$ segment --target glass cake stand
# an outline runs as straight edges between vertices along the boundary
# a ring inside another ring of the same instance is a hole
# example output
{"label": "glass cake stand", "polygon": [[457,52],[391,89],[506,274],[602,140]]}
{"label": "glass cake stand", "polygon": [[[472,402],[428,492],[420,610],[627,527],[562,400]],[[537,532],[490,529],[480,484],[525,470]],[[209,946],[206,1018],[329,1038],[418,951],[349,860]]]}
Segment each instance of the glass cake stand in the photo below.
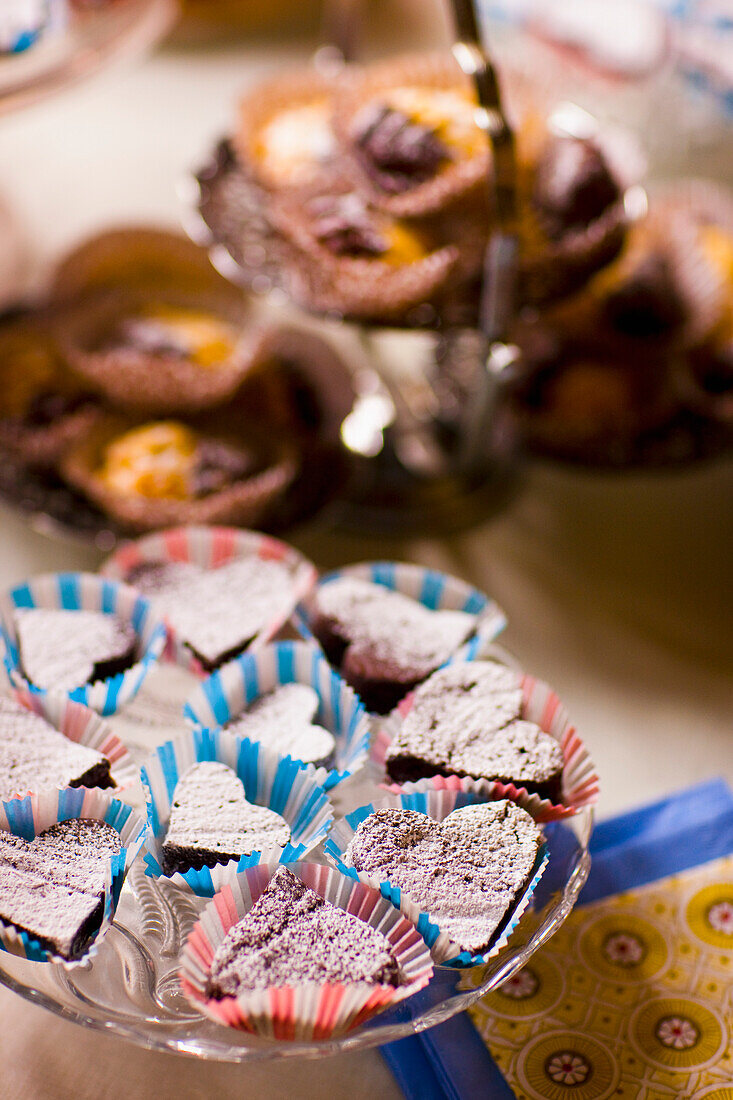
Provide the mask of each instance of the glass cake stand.
{"label": "glass cake stand", "polygon": [[[505,949],[485,966],[465,971],[438,966],[428,987],[343,1037],[326,1041],[269,1041],[215,1024],[198,1013],[184,998],[177,983],[178,957],[186,938],[206,902],[166,881],[146,877],[141,858],[136,861],[123,889],[115,920],[93,960],[68,971],[57,964],[32,963],[0,951],[0,982],[14,992],[72,1022],[120,1036],[146,1048],[226,1062],[261,1061],[303,1056],[312,1058],[379,1045],[419,1032],[445,1021],[509,978],[555,933],[571,911],[588,874],[592,811],[585,810],[572,819],[545,827],[551,859],[533,898],[533,909],[524,915]],[[180,707],[196,681],[181,669],[164,666],[156,670],[135,701],[111,722],[132,753],[142,762],[149,751],[181,728]],[[376,785],[364,771],[331,792],[338,816],[380,795]],[[512,660],[496,645],[489,652],[498,659]],[[319,849],[309,859],[324,863]],[[136,791],[127,800],[139,801],[142,792]]]}
{"label": "glass cake stand", "polygon": [[114,61],[137,56],[156,43],[171,27],[178,10],[176,0],[117,0],[108,7],[74,16],[63,29],[53,29],[25,52],[0,56],[0,115],[22,108],[59,91],[91,75]]}
{"label": "glass cake stand", "polygon": [[[691,403],[683,391],[665,423],[643,432],[630,444],[609,449],[609,453],[569,459],[522,440],[512,409],[524,371],[521,358],[489,364],[489,371],[482,373],[477,331],[462,317],[459,303],[455,315],[438,318],[430,305],[420,305],[407,312],[401,329],[339,317],[339,333],[360,349],[367,382],[367,406],[376,422],[386,406],[388,453],[361,451],[361,473],[354,505],[374,523],[384,514],[390,527],[420,526],[431,521],[434,530],[466,525],[497,512],[511,492],[511,473],[518,446],[537,460],[592,471],[675,471],[727,456],[733,449],[733,430]],[[213,265],[230,281],[309,319],[311,323],[334,326],[333,319],[303,312],[288,299],[283,242],[263,217],[261,194],[240,169],[230,141],[224,139],[192,177],[181,182],[185,229],[198,244],[208,248]],[[648,195],[640,182],[646,174],[646,157],[632,132],[600,122],[576,104],[560,101],[547,118],[554,133],[582,136],[597,134],[624,185],[624,208],[629,225],[645,216]],[[472,383],[488,375],[487,413],[480,425],[484,449],[476,483],[469,485],[451,443],[471,433],[472,414],[477,404]],[[378,421],[372,433],[364,426],[364,438],[380,442]],[[388,508],[390,490],[398,503]],[[474,351],[467,356],[464,349],[473,341]]]}

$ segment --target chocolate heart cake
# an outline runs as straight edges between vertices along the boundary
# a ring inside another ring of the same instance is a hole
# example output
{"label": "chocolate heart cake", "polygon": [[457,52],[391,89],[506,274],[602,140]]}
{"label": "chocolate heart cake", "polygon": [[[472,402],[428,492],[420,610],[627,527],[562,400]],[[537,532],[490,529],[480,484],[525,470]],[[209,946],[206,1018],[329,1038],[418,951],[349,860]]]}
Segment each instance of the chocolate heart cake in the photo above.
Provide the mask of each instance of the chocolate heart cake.
{"label": "chocolate heart cake", "polygon": [[330,732],[313,722],[319,709],[319,698],[314,689],[308,685],[297,683],[287,683],[279,686],[260,697],[240,715],[227,723],[226,728],[235,735],[261,742],[283,756],[289,755],[295,759],[318,766],[324,765],[332,758],[335,748],[335,741]]}
{"label": "chocolate heart cake", "polygon": [[136,567],[127,580],[146,596],[208,672],[235,656],[289,604],[292,582],[292,575],[282,563],[251,556],[234,559],[213,569],[207,569],[190,562],[146,563]]}
{"label": "chocolate heart cake", "polygon": [[416,811],[401,809],[378,809],[368,816],[359,826],[346,851],[343,862],[399,889],[463,950],[478,953],[487,949],[504,925],[514,905],[528,884],[542,843],[542,833],[529,814],[511,802],[503,800],[456,809],[440,823]]}
{"label": "chocolate heart cake", "polygon": [[175,787],[169,824],[162,850],[162,865],[164,874],[185,873],[192,868],[213,867],[255,852],[284,846],[290,841],[290,827],[280,815],[264,807],[247,802],[242,783],[232,769],[216,761],[204,761],[193,765],[179,780]]}
{"label": "chocolate heart cake", "polygon": [[135,661],[136,635],[131,625],[112,615],[96,611],[37,608],[19,608],[13,613],[22,670],[27,679],[38,688],[68,690],[116,675],[131,666]]}
{"label": "chocolate heart cake", "polygon": [[114,787],[109,760],[96,750],[72,741],[39,716],[11,699],[0,697],[0,799],[7,799],[16,794],[45,787]]}
{"label": "chocolate heart cake", "polygon": [[247,990],[265,989],[271,986],[294,986],[306,983],[342,983],[365,982],[396,987],[402,984],[402,975],[391,944],[383,934],[361,920],[325,900],[305,885],[285,867],[279,867],[250,912],[230,929],[214,954],[207,985],[207,996],[219,999]]}
{"label": "chocolate heart cake", "polygon": [[316,609],[312,630],[331,663],[340,669],[342,675],[362,699],[368,710],[380,713],[388,712],[414,687],[447,661],[476,628],[476,616],[460,611],[432,611],[409,597],[380,585],[352,577],[342,577],[321,585],[315,596]]}
{"label": "chocolate heart cake", "polygon": [[455,775],[511,782],[556,802],[561,796],[564,759],[561,747],[557,740],[534,723],[522,718],[523,697],[520,673],[493,662],[455,663],[435,673],[416,690],[412,706],[386,753],[385,763],[388,774],[398,783],[436,775]]}
{"label": "chocolate heart cake", "polygon": [[67,959],[79,957],[101,925],[104,911],[104,898],[111,858],[122,850],[119,834],[108,824],[94,820],[72,819],[55,824],[30,841],[6,832],[0,832],[0,919],[39,940],[43,946]]}

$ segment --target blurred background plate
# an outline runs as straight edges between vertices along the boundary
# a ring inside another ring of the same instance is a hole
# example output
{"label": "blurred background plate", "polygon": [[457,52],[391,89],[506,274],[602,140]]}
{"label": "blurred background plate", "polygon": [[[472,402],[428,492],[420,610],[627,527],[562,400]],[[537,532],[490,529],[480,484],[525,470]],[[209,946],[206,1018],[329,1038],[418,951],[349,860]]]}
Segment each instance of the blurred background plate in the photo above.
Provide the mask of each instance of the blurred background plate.
{"label": "blurred background plate", "polygon": [[87,77],[117,60],[136,57],[155,44],[171,27],[178,10],[176,0],[117,0],[111,6],[74,15],[63,28],[52,28],[25,52],[0,58],[0,114],[4,114],[31,104]]}

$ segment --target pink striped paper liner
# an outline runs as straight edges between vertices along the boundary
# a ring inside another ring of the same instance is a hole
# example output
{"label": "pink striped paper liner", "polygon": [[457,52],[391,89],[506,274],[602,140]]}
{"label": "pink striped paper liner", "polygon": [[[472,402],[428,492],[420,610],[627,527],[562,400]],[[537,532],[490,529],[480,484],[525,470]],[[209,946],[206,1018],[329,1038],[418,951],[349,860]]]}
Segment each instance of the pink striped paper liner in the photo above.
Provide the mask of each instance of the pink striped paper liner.
{"label": "pink striped paper liner", "polygon": [[[16,701],[46,721],[70,740],[96,750],[109,760],[115,787],[105,789],[119,792],[129,787],[139,779],[140,771],[126,747],[106,720],[90,708],[63,696],[41,696],[20,685],[11,690]],[[32,791],[17,792],[24,796]]]}
{"label": "pink striped paper liner", "polygon": [[184,995],[198,1010],[216,1022],[274,1040],[327,1040],[354,1029],[375,1013],[416,993],[429,982],[434,970],[428,946],[412,923],[372,888],[326,866],[309,863],[293,863],[288,868],[319,895],[381,931],[391,943],[408,983],[396,988],[363,983],[314,983],[246,992],[220,1000],[206,998],[206,982],[213,955],[229,929],[249,911],[265,889],[277,866],[262,864],[235,875],[209,903],[191,932],[181,955],[179,976]]}
{"label": "pink striped paper liner", "polygon": [[[599,795],[599,779],[593,762],[584,743],[569,719],[566,709],[550,685],[527,674],[522,674],[523,703],[522,717],[535,723],[559,742],[563,752],[562,803],[555,803],[512,783],[469,778],[436,776],[402,784],[381,784],[394,793],[445,789],[471,791],[493,798],[508,798],[529,812],[536,821],[543,823],[572,816],[597,802]],[[372,751],[372,762],[384,778],[386,753],[402,722],[412,707],[414,693],[410,693],[378,726]]]}
{"label": "pink striped paper liner", "polygon": [[[287,543],[258,532],[228,527],[206,526],[186,526],[155,533],[122,545],[102,565],[99,573],[115,580],[127,580],[133,569],[144,563],[159,562],[189,562],[207,569],[213,569],[235,559],[257,556],[264,561],[279,561],[291,572],[293,581],[289,600],[281,605],[274,616],[245,648],[244,652],[255,650],[271,640],[288,620],[297,604],[308,596],[317,581],[317,571],[314,565]],[[168,625],[168,643],[165,653],[166,658],[199,675],[206,675],[200,664],[187,647],[175,637],[173,629]]]}

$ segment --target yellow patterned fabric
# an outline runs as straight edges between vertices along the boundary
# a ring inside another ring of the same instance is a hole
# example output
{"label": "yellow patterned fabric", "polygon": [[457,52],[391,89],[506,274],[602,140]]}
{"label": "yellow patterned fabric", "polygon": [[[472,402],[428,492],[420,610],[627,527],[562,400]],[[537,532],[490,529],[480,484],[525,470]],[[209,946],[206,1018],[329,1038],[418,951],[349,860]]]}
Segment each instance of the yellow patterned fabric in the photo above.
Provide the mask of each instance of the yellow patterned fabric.
{"label": "yellow patterned fabric", "polygon": [[733,1100],[733,859],[727,858],[575,910],[555,936],[523,970],[471,1008],[472,1019],[518,1100],[684,1100]]}

